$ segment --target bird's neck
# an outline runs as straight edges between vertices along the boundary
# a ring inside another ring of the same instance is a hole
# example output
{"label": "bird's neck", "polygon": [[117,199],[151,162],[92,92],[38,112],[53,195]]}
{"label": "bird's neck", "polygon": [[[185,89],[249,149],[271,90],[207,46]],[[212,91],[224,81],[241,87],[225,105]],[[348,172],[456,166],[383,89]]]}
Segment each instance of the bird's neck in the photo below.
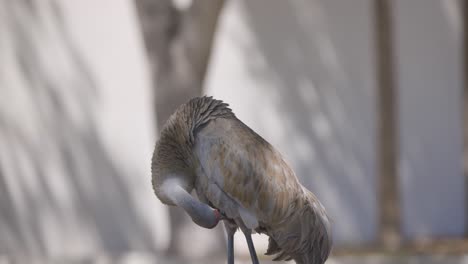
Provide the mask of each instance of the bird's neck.
{"label": "bird's neck", "polygon": [[167,180],[162,186],[162,188],[166,194],[166,196],[170,198],[174,204],[184,209],[189,215],[195,223],[202,227],[211,229],[215,227],[219,221],[219,216],[215,210],[209,206],[197,200],[184,189],[181,184],[178,183],[177,180]]}

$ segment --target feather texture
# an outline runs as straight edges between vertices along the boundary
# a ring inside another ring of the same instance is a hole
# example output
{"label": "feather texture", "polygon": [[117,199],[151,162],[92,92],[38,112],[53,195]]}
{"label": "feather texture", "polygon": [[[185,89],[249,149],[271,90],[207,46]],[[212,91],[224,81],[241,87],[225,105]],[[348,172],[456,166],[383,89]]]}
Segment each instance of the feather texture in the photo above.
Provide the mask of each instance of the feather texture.
{"label": "feather texture", "polygon": [[160,185],[169,178],[177,177],[188,192],[195,188],[200,199],[217,208],[240,226],[267,234],[270,238],[267,254],[276,254],[275,260],[284,260],[293,259],[298,263],[323,264],[331,251],[331,231],[328,217],[323,207],[315,196],[301,185],[293,171],[278,151],[260,136],[235,117],[228,105],[210,97],[195,98],[183,105],[171,116],[162,130],[161,137],[156,146],[152,163],[153,186],[159,199],[167,204],[171,204]]}

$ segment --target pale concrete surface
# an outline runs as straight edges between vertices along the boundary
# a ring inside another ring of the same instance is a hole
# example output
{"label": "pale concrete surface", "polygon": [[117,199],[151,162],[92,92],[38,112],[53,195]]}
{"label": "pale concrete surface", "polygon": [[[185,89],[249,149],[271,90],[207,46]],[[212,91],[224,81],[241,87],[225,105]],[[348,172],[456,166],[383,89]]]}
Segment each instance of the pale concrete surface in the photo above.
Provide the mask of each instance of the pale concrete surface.
{"label": "pale concrete surface", "polygon": [[[217,264],[226,263],[226,260],[222,258],[214,259],[209,259],[183,260],[172,258],[158,257],[152,254],[132,253],[117,257],[101,256],[77,259],[57,259],[23,258],[9,259],[0,257],[0,264],[20,264],[24,263],[33,264],[117,264]],[[372,256],[331,257],[325,264],[468,264],[468,255],[458,256],[388,256],[374,255]],[[260,264],[275,264],[288,263],[292,264],[295,262],[275,262],[267,260],[260,260]],[[248,259],[236,259],[235,264],[249,264],[252,262]]]}

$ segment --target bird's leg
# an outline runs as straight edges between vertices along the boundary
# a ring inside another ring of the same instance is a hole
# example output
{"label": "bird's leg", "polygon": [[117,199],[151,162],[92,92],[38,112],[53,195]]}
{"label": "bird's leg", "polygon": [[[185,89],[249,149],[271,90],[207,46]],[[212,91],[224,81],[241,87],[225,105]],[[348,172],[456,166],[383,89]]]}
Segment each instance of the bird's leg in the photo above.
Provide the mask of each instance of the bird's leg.
{"label": "bird's leg", "polygon": [[242,232],[243,232],[246,239],[248,245],[249,251],[252,261],[253,264],[259,264],[258,258],[255,250],[251,235],[251,230],[247,228],[243,227],[243,228],[241,227]]}
{"label": "bird's leg", "polygon": [[237,225],[233,222],[229,221],[231,220],[226,219],[224,222],[224,226],[226,231],[227,237],[227,263],[230,264],[234,264],[234,239],[233,241],[234,235],[237,229]]}

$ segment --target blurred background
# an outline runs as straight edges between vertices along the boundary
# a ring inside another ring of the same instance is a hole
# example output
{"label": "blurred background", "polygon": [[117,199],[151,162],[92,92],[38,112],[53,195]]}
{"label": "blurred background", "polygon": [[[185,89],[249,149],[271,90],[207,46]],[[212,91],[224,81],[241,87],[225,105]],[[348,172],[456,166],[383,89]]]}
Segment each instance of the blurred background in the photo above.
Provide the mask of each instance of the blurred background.
{"label": "blurred background", "polygon": [[[159,129],[176,107],[195,96],[210,95],[229,103],[237,116],[282,152],[304,185],[318,196],[333,219],[335,247],[329,263],[468,263],[467,175],[468,171],[468,36],[468,1],[461,0],[138,0],[0,0],[0,263],[225,263],[225,242],[222,225],[211,231],[199,228],[180,210],[163,206],[153,193],[150,181],[150,160]],[[235,244],[237,263],[250,263],[244,238],[238,233]],[[263,255],[267,245],[266,237],[255,235],[255,242],[262,264],[270,261]]]}

